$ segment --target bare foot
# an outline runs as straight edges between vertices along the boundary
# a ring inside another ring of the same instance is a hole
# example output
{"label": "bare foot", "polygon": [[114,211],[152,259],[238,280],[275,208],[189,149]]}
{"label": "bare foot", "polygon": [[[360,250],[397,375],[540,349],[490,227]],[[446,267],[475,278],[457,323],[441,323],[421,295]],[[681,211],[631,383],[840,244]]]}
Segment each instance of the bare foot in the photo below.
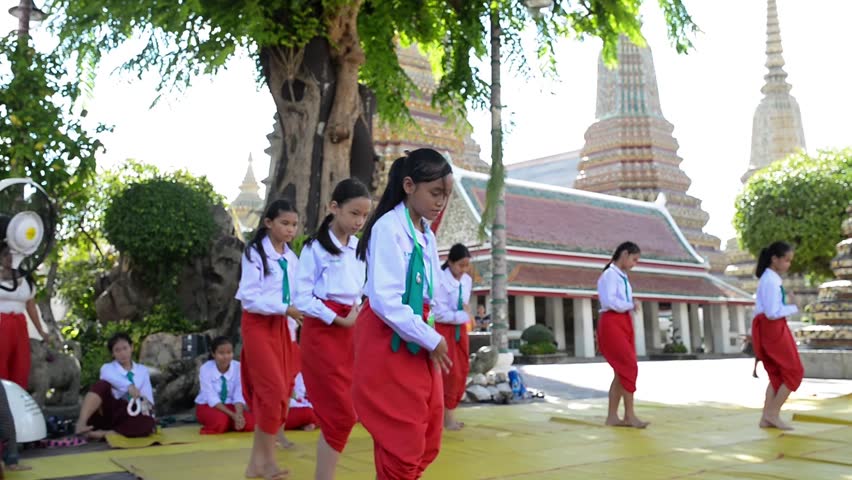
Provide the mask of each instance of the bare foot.
{"label": "bare foot", "polygon": [[27,471],[32,470],[32,467],[28,465],[17,464],[13,464],[11,465],[6,465],[6,469],[9,471]]}
{"label": "bare foot", "polygon": [[777,428],[781,430],[793,430],[793,427],[784,422],[779,416],[775,417],[766,417],[765,419],[768,424],[769,422],[769,427],[773,427]]}
{"label": "bare foot", "polygon": [[762,428],[770,428],[774,426],[764,417],[761,417],[759,424],[759,427]]}
{"label": "bare foot", "polygon": [[98,430],[91,430],[85,433],[86,439],[95,440],[103,440],[112,431]]}
{"label": "bare foot", "polygon": [[295,443],[286,438],[283,431],[279,431],[276,440],[276,444],[282,448],[287,449],[291,449],[295,447]]}
{"label": "bare foot", "polygon": [[453,431],[457,431],[462,430],[465,426],[463,422],[453,421],[445,424],[444,427],[445,430]]}
{"label": "bare foot", "polygon": [[628,426],[633,428],[642,429],[646,428],[651,422],[646,422],[641,420],[636,417],[630,418],[625,418],[624,423]]}
{"label": "bare foot", "polygon": [[75,426],[75,434],[77,435],[86,434],[92,431],[94,427],[78,423]]}
{"label": "bare foot", "polygon": [[262,478],[265,480],[283,480],[289,478],[289,470],[283,469],[285,470],[280,469],[276,464],[269,464],[261,468],[250,464],[245,473],[245,478]]}
{"label": "bare foot", "polygon": [[304,431],[313,431],[317,428],[315,424],[308,424],[301,429]]}
{"label": "bare foot", "polygon": [[605,425],[610,426],[621,427],[625,427],[630,426],[629,424],[617,417],[613,418],[608,417],[605,422]]}

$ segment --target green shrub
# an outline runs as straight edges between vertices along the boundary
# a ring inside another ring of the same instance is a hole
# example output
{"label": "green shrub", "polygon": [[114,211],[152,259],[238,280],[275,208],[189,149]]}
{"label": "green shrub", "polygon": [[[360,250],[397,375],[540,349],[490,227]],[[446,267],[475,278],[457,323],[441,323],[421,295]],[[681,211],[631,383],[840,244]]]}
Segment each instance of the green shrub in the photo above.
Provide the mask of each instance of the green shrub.
{"label": "green shrub", "polygon": [[210,209],[209,197],[188,185],[172,180],[157,178],[133,184],[113,198],[105,213],[103,226],[107,240],[120,251],[128,255],[135,266],[141,267],[145,274],[154,275],[153,281],[163,282],[181,266],[193,258],[207,253],[210,241],[216,229],[216,225]]}
{"label": "green shrub", "polygon": [[538,355],[553,354],[557,352],[556,346],[552,343],[528,343],[521,345],[520,350],[522,354],[527,356],[532,355]]}
{"label": "green shrub", "polygon": [[687,349],[684,344],[678,342],[673,343],[665,344],[663,351],[665,353],[688,353]]}
{"label": "green shrub", "polygon": [[548,343],[552,344],[555,338],[553,332],[544,325],[537,324],[529,327],[524,330],[521,336],[521,339],[526,342],[531,344]]}
{"label": "green shrub", "polygon": [[821,151],[814,157],[801,152],[773,163],[750,178],[736,201],[736,212],[734,222],[742,248],[756,256],[760,250],[775,241],[788,241],[796,247],[795,258],[789,270],[793,273],[806,273],[818,282],[833,275],[828,265],[836,253],[835,245],[844,238],[841,229],[842,222],[846,217],[846,209],[852,199],[852,147],[844,150]]}

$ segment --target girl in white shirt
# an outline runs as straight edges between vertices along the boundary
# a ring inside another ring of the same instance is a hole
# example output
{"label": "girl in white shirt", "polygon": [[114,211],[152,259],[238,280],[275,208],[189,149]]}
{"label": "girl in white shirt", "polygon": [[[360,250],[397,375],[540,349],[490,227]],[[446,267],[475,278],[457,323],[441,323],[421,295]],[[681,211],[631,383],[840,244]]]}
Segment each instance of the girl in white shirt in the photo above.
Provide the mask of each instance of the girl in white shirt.
{"label": "girl in white shirt", "polygon": [[253,416],[246,408],[246,403],[243,397],[240,370],[240,362],[233,360],[233,344],[227,337],[221,336],[214,339],[211,344],[211,359],[200,366],[199,375],[199,393],[195,400],[196,406],[196,417],[202,426],[200,434],[218,434],[234,431],[249,432],[254,430],[255,424]]}
{"label": "girl in white shirt", "polygon": [[[609,401],[606,425],[645,428],[649,423],[641,420],[635,414],[633,398],[638,372],[638,366],[631,313],[637,309],[638,302],[633,299],[633,291],[626,274],[638,263],[641,253],[640,248],[634,242],[624,242],[617,247],[610,261],[606,266],[598,281],[597,288],[601,307],[597,330],[599,350],[613,369],[615,374],[609,391]],[[618,414],[619,406],[623,398],[625,414],[622,420]]]}
{"label": "girl in white shirt", "polygon": [[256,422],[254,441],[249,464],[245,473],[247,478],[284,478],[290,473],[278,467],[275,457],[276,436],[285,424],[289,400],[298,367],[287,317],[301,319],[301,315],[291,303],[291,287],[294,283],[299,260],[287,244],[295,238],[299,217],[288,200],[280,199],[271,203],[266,210],[262,224],[247,247],[242,261],[240,282],[236,297],[242,304],[241,332],[243,340],[241,359],[241,376],[245,398]]}
{"label": "girl in white shirt", "polygon": [[333,479],[337,463],[357,419],[352,403],[352,372],[354,360],[353,330],[364,286],[366,270],[365,263],[356,257],[357,239],[356,234],[364,225],[373,205],[366,185],[351,177],[338,183],[333,191],[328,214],[313,237],[309,239],[302,251],[296,285],[294,304],[304,315],[300,341],[302,372],[306,388],[309,392],[320,428],[315,480]]}
{"label": "girl in white shirt", "polygon": [[444,400],[444,428],[448,430],[459,430],[465,425],[454,418],[454,410],[458,405],[463,395],[469,370],[469,358],[470,352],[468,332],[471,326],[471,313],[469,303],[471,292],[472,280],[468,273],[470,266],[470,251],[462,244],[454,244],[449,251],[447,261],[443,264],[434,305],[434,312],[437,330],[447,342],[449,355],[453,365],[450,371],[443,374]]}
{"label": "girl in white shirt", "polygon": [[761,428],[775,427],[784,430],[792,430],[791,426],[780,419],[780,411],[790,393],[797,390],[804,376],[804,370],[798,352],[797,346],[787,324],[786,317],[798,311],[791,294],[785,291],[780,277],[789,270],[794,254],[793,248],[789,244],[782,242],[776,242],[761,251],[756,268],[755,275],[760,279],[756,294],[755,315],[752,325],[752,340],[756,360],[762,361],[769,378],[761,420],[759,424]]}
{"label": "girl in white shirt", "polygon": [[[75,430],[76,434],[84,434],[93,439],[102,439],[109,433],[113,432],[129,437],[145,437],[155,432],[156,421],[150,412],[153,408],[154,400],[149,371],[145,366],[132,362],[132,339],[124,332],[113,335],[108,341],[107,347],[115,361],[103,365],[100,370],[100,380],[94,384],[84,398],[77,424]],[[138,399],[147,405],[138,415],[131,415],[128,411],[128,401],[132,399]]]}
{"label": "girl in white shirt", "polygon": [[367,224],[358,247],[358,257],[367,261],[366,301],[362,308],[355,326],[355,356],[353,380],[353,403],[360,421],[373,437],[377,478],[384,479],[413,480],[421,477],[426,468],[438,455],[443,425],[443,390],[441,372],[451,368],[447,342],[435,329],[429,306],[437,286],[440,269],[435,237],[429,223],[437,218],[445,206],[452,191],[452,169],[444,157],[432,149],[418,149],[394,161],[390,170],[388,183],[376,209]]}

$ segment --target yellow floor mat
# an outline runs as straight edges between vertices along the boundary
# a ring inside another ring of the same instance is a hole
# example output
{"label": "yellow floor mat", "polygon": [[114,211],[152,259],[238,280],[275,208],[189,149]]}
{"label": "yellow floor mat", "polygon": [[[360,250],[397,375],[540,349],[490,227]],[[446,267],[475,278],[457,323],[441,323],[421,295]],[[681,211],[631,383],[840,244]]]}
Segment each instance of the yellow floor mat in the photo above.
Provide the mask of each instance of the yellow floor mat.
{"label": "yellow floor mat", "polygon": [[[720,480],[739,479],[852,480],[852,426],[844,422],[850,414],[850,397],[832,400],[791,402],[789,408],[800,416],[793,419],[795,432],[756,428],[760,411],[731,407],[639,405],[638,414],[653,423],[645,430],[603,427],[605,400],[461,409],[458,416],[468,425],[462,432],[445,432],[440,455],[424,476],[425,480],[480,479],[568,480],[573,479],[691,479]],[[251,444],[251,435],[200,436],[196,427],[180,427],[162,432],[177,444],[46,458],[29,462],[35,469],[27,474],[11,473],[10,480],[27,480],[126,470],[146,480],[177,480],[242,479]],[[357,425],[339,466],[338,480],[369,480],[374,478],[371,437]],[[279,461],[292,471],[291,479],[311,479],[314,471],[316,432],[292,432],[289,436],[298,445],[292,450],[278,452]]]}

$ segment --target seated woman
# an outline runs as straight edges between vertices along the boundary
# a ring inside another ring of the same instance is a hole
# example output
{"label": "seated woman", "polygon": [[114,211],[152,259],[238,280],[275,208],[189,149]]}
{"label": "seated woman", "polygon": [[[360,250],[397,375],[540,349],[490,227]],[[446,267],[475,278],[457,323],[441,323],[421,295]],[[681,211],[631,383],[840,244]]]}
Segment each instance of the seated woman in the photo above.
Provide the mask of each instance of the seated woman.
{"label": "seated woman", "polygon": [[307,398],[305,385],[303,379],[302,374],[298,373],[296,377],[292,397],[291,397],[285,425],[285,430],[298,430],[311,431],[315,429],[317,421],[312,405]]}
{"label": "seated woman", "polygon": [[[117,333],[109,339],[107,346],[115,361],[102,365],[100,372],[100,380],[93,385],[85,396],[75,430],[75,434],[84,434],[93,439],[100,439],[113,432],[129,437],[145,437],[155,432],[156,422],[153,413],[154,401],[149,371],[145,366],[132,362],[132,341],[126,333]],[[135,398],[142,402],[141,412],[133,416],[128,410],[128,403]]]}
{"label": "seated woman", "polygon": [[214,339],[211,346],[212,358],[201,366],[199,372],[200,391],[195,400],[196,406],[196,417],[202,426],[200,434],[218,434],[234,431],[249,432],[255,429],[255,421],[250,412],[246,411],[246,403],[243,396],[240,373],[240,362],[233,360],[233,343],[226,337],[221,336]]}

